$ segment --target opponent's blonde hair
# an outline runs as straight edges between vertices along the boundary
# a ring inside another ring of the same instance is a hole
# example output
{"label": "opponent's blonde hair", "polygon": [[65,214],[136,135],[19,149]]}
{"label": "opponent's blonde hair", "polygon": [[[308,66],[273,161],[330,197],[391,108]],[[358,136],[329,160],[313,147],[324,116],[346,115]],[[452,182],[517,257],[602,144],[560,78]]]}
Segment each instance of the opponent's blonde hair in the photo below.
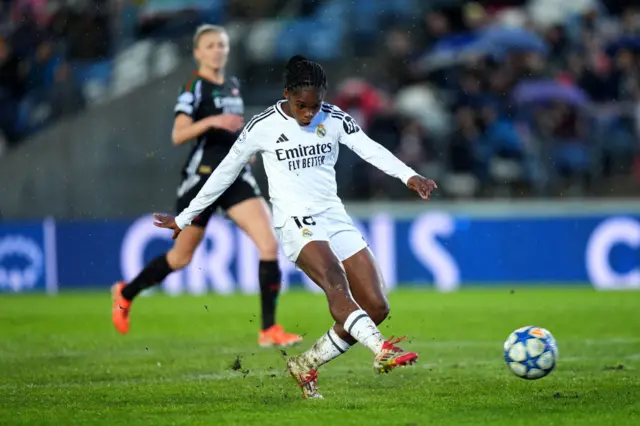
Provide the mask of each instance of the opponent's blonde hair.
{"label": "opponent's blonde hair", "polygon": [[199,42],[201,37],[205,34],[209,33],[228,34],[228,33],[225,27],[218,25],[206,24],[198,26],[195,32],[193,38],[193,48],[197,48]]}

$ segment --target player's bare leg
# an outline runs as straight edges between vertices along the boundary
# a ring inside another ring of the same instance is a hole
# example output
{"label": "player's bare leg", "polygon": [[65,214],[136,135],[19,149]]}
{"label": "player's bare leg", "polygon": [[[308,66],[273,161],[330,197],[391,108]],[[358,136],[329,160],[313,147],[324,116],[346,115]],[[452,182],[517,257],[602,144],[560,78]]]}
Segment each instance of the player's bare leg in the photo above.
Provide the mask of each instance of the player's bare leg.
{"label": "player's bare leg", "polygon": [[180,233],[176,239],[173,247],[166,253],[167,262],[172,270],[179,270],[189,265],[197,248],[204,237],[205,233],[205,228],[200,226],[192,225],[187,227]]}
{"label": "player's bare leg", "polygon": [[129,319],[132,300],[142,291],[162,281],[172,272],[184,268],[190,263],[194,253],[204,236],[204,228],[197,226],[189,226],[179,234],[172,248],[167,253],[157,257],[147,264],[137,277],[128,284],[121,282],[115,283],[112,287],[113,306],[112,311],[112,320],[116,328],[120,333],[125,334],[129,331]]}
{"label": "player's bare leg", "polygon": [[361,310],[359,305],[352,298],[346,274],[342,264],[333,251],[327,241],[311,241],[303,247],[296,261],[297,266],[313,281],[323,290],[328,300],[330,312],[332,316],[338,323],[343,324],[348,322],[347,319],[354,312]]}
{"label": "player's bare leg", "polygon": [[259,344],[264,347],[275,346],[288,346],[296,344],[302,341],[302,337],[296,334],[288,333],[275,321],[276,307],[281,284],[281,273],[278,263],[278,247],[276,238],[273,231],[269,209],[262,197],[254,197],[241,202],[227,210],[227,214],[251,239],[258,249],[260,262],[259,269],[259,278],[261,297],[262,327],[259,336]]}
{"label": "player's bare leg", "polygon": [[[343,323],[355,312],[362,312],[351,296],[345,272],[339,260],[335,255],[326,241],[314,241],[305,245],[297,259],[297,265],[318,285],[323,289],[328,300],[331,314],[337,322]],[[348,349],[348,344],[343,345],[345,350],[331,344],[333,340],[338,336],[331,330],[317,341],[310,350],[299,356],[288,359],[287,366],[290,373],[301,388],[304,398],[322,398],[317,387],[317,369],[328,359],[334,358]]]}
{"label": "player's bare leg", "polygon": [[[373,255],[369,248],[365,248],[347,259],[343,263],[353,297],[357,304],[368,313],[372,320],[378,325],[384,321],[389,314],[389,306],[384,287],[384,281]],[[319,366],[342,354],[357,341],[347,332],[341,324],[336,323],[326,336],[331,339],[321,338],[314,347],[301,356],[320,361]],[[404,353],[391,342],[387,342],[383,351],[376,359],[375,367],[378,372],[387,372],[397,366],[411,364],[417,359],[417,355],[413,353]],[[331,346],[336,347],[333,351]]]}
{"label": "player's bare leg", "polygon": [[[327,241],[314,241],[305,245],[296,263],[312,280],[322,288],[327,297],[331,314],[336,322],[349,332],[348,334],[371,350],[378,358],[389,344],[382,335],[373,320],[356,302],[352,296],[344,267],[331,249]],[[287,365],[291,374],[301,387],[305,398],[320,398],[317,389],[317,369],[323,364],[345,352],[351,344],[338,336],[335,330],[331,329],[327,334],[318,340],[310,350],[297,357],[289,359]]]}
{"label": "player's bare leg", "polygon": [[[389,314],[389,307],[384,288],[384,282],[374,257],[369,249],[365,248],[344,261],[343,265],[355,303],[365,311],[376,325],[384,321]],[[317,371],[319,367],[345,353],[357,340],[345,331],[343,324],[336,322],[333,327],[314,344],[310,349],[298,356],[288,360],[288,369],[301,387],[305,398],[317,398],[321,397],[317,387]],[[414,363],[418,356],[414,353],[404,351],[394,345],[399,341],[389,341],[384,341],[377,354],[374,363],[374,369],[379,372],[387,372],[396,367]]]}
{"label": "player's bare leg", "polygon": [[[384,288],[384,280],[373,255],[369,248],[365,248],[343,261],[351,291],[355,300],[369,315],[377,326],[387,318],[389,312],[389,306]],[[405,338],[398,339],[394,341],[393,337],[384,343],[382,350],[376,356],[374,363],[374,369],[379,373],[391,371],[395,367],[414,364],[418,357],[416,353],[404,351],[395,345]],[[333,329],[340,338],[347,342],[353,342],[354,340],[341,324],[335,324]]]}
{"label": "player's bare leg", "polygon": [[[351,292],[355,300],[369,315],[374,322],[378,325],[382,323],[387,317],[389,313],[389,304],[386,296],[384,280],[373,255],[370,249],[366,247],[342,262],[345,269],[349,283]],[[355,339],[348,334],[341,325],[336,324],[334,328],[337,334],[343,339],[355,344]]]}

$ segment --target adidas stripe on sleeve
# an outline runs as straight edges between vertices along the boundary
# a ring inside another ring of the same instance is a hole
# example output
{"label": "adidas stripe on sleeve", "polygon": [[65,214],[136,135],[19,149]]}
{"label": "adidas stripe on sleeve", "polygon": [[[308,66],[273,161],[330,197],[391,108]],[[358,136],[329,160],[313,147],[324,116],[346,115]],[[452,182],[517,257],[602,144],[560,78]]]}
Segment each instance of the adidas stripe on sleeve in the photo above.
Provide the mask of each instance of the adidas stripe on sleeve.
{"label": "adidas stripe on sleeve", "polygon": [[340,138],[340,142],[348,147],[364,160],[391,176],[396,177],[406,184],[411,177],[417,175],[417,173],[394,155],[390,151],[367,136],[357,123],[351,116],[334,106],[329,113],[331,117],[341,121]]}

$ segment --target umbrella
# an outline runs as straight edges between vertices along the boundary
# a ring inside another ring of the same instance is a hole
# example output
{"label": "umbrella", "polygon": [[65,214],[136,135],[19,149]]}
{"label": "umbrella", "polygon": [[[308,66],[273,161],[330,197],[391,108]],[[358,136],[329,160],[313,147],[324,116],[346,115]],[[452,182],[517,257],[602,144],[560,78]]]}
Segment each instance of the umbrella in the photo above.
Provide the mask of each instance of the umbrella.
{"label": "umbrella", "polygon": [[548,47],[544,40],[536,34],[520,28],[498,27],[484,31],[476,42],[468,46],[467,49],[497,56],[501,56],[506,53],[512,51],[529,51],[543,53],[547,53]]}
{"label": "umbrella", "polygon": [[472,44],[477,40],[477,35],[470,33],[465,34],[460,34],[445,38],[439,41],[423,56],[416,62],[419,69],[427,71],[440,69],[456,65],[464,59],[463,53],[466,52],[466,48]]}
{"label": "umbrella", "polygon": [[448,53],[446,52],[456,53],[469,45],[477,40],[478,36],[472,33],[466,33],[464,34],[459,34],[448,37],[438,41],[432,48],[431,53]]}
{"label": "umbrella", "polygon": [[615,55],[619,50],[624,49],[628,49],[634,51],[640,51],[640,37],[636,36],[625,36],[611,43],[607,46],[606,51],[609,55]]}
{"label": "umbrella", "polygon": [[550,80],[539,80],[520,83],[515,88],[512,94],[514,101],[519,104],[534,103],[543,103],[553,101],[558,101],[580,107],[585,106],[588,102],[588,96],[578,87],[574,85],[562,84],[556,81]]}

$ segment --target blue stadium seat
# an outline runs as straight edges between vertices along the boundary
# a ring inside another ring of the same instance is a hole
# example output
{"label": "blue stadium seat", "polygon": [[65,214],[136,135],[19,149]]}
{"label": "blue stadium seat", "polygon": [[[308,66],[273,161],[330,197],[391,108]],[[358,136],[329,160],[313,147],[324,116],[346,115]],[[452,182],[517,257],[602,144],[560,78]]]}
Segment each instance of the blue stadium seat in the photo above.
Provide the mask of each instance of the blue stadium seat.
{"label": "blue stadium seat", "polygon": [[326,20],[321,20],[313,18],[300,19],[285,25],[277,38],[276,45],[276,55],[277,59],[284,60],[298,53],[308,55],[314,59],[320,60],[331,59],[337,57],[341,50],[344,32],[338,22]]}
{"label": "blue stadium seat", "polygon": [[342,0],[335,0],[325,4],[323,4],[317,12],[315,18],[319,21],[339,27],[340,30],[344,30],[347,26],[349,19],[349,3]]}
{"label": "blue stadium seat", "polygon": [[378,28],[380,11],[384,9],[385,5],[381,6],[377,0],[354,0],[352,3],[352,10],[350,14],[351,26],[352,31],[365,35],[374,34]]}
{"label": "blue stadium seat", "polygon": [[203,10],[210,9],[223,10],[226,6],[226,0],[148,0],[141,6],[141,13],[143,14],[164,13],[175,12],[183,10]]}
{"label": "blue stadium seat", "polygon": [[304,35],[304,31],[300,32],[301,22],[295,21],[284,25],[276,40],[276,45],[275,54],[278,59],[285,59],[298,53],[302,53],[302,43],[304,41],[299,38]]}
{"label": "blue stadium seat", "polygon": [[388,3],[393,7],[395,12],[400,15],[404,17],[415,17],[416,13],[419,13],[421,9],[415,0],[396,0]]}
{"label": "blue stadium seat", "polygon": [[328,26],[321,27],[316,30],[317,36],[309,40],[309,55],[313,58],[319,60],[325,60],[334,59],[339,56],[342,49],[343,37],[343,32],[338,26],[330,25]]}
{"label": "blue stadium seat", "polygon": [[348,16],[351,24],[352,31],[360,36],[367,37],[378,37],[382,22],[388,18],[408,18],[415,17],[416,13],[419,8],[416,0],[396,0],[392,1],[382,0],[353,0],[351,11]]}
{"label": "blue stadium seat", "polygon": [[227,0],[209,0],[204,8],[199,11],[199,16],[202,22],[215,23],[221,23],[225,22],[225,12],[227,8]]}
{"label": "blue stadium seat", "polygon": [[95,62],[75,62],[71,64],[74,77],[79,85],[83,85],[88,82],[94,80],[98,80],[102,82],[108,83],[111,77],[112,67],[112,61],[108,60]]}

